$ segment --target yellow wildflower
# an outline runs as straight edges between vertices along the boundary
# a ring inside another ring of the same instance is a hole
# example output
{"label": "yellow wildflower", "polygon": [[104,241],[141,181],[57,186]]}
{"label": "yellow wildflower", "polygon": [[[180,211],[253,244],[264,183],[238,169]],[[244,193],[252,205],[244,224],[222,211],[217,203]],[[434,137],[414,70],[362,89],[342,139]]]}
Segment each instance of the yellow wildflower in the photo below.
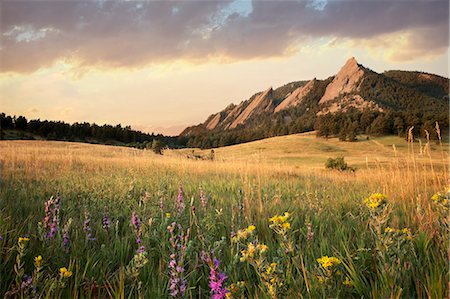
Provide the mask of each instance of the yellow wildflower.
{"label": "yellow wildflower", "polygon": [[171,213],[166,213],[166,218],[170,218],[171,217]]}
{"label": "yellow wildflower", "polygon": [[437,202],[438,202],[441,196],[441,193],[439,192],[435,194],[430,198],[434,201]]}
{"label": "yellow wildflower", "polygon": [[251,236],[254,232],[256,229],[257,228],[253,225],[249,225],[246,229],[240,230],[237,231],[236,236],[232,237],[232,241],[235,242],[239,241],[240,240],[245,240]]}
{"label": "yellow wildflower", "polygon": [[328,280],[328,278],[323,276],[316,276],[316,277],[321,284],[326,283]]}
{"label": "yellow wildflower", "polygon": [[259,244],[258,243],[257,248],[260,253],[264,253],[268,250],[268,246],[262,243],[263,244]]}
{"label": "yellow wildflower", "polygon": [[282,224],[282,228],[285,229],[290,229],[291,227],[290,223],[288,222],[286,222]]}
{"label": "yellow wildflower", "polygon": [[269,221],[273,223],[274,224],[282,224],[287,221],[287,220],[290,216],[290,213],[286,212],[285,212],[283,216],[276,215],[270,218],[269,217]]}
{"label": "yellow wildflower", "polygon": [[344,285],[348,287],[352,287],[354,286],[353,281],[348,278],[350,277],[346,277],[344,281],[343,282]]}
{"label": "yellow wildflower", "polygon": [[269,275],[274,272],[276,271],[276,269],[277,263],[273,263],[275,262],[271,263],[268,267],[267,266],[266,273]]}
{"label": "yellow wildflower", "polygon": [[383,205],[386,201],[386,196],[380,193],[375,193],[364,199],[363,201],[369,209],[375,210],[379,207]]}
{"label": "yellow wildflower", "polygon": [[449,200],[449,196],[448,192],[447,195],[442,194],[439,192],[435,194],[430,198],[437,204],[438,204],[445,209],[448,209]]}
{"label": "yellow wildflower", "polygon": [[30,239],[26,237],[19,237],[18,242],[20,243],[24,243],[29,241]]}
{"label": "yellow wildflower", "polygon": [[67,270],[67,268],[65,267],[63,267],[59,269],[60,275],[63,278],[68,278],[72,276],[72,271]]}
{"label": "yellow wildflower", "polygon": [[269,219],[270,222],[274,223],[278,222],[278,220],[279,216],[277,215],[274,216],[270,218]]}
{"label": "yellow wildflower", "polygon": [[249,243],[247,248],[249,255],[253,256],[256,250],[254,245],[253,243]]}
{"label": "yellow wildflower", "polygon": [[40,267],[42,265],[43,259],[41,255],[38,256],[34,258],[35,265],[36,267]]}
{"label": "yellow wildflower", "polygon": [[323,257],[317,259],[317,262],[321,264],[323,268],[327,269],[328,268],[335,266],[341,263],[341,262],[338,258],[334,257],[323,256]]}

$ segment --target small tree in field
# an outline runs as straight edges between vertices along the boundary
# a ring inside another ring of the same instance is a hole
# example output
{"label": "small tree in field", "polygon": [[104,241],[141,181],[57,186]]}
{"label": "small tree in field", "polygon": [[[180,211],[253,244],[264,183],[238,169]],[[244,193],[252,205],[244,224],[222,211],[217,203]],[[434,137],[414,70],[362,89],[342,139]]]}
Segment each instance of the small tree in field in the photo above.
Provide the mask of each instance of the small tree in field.
{"label": "small tree in field", "polygon": [[164,146],[162,142],[158,140],[154,139],[153,140],[151,147],[152,151],[157,154],[162,154],[162,150]]}
{"label": "small tree in field", "polygon": [[344,157],[339,157],[335,158],[328,158],[325,164],[325,167],[328,169],[335,169],[339,171],[354,171],[356,170],[352,167],[348,166],[348,164],[344,161]]}

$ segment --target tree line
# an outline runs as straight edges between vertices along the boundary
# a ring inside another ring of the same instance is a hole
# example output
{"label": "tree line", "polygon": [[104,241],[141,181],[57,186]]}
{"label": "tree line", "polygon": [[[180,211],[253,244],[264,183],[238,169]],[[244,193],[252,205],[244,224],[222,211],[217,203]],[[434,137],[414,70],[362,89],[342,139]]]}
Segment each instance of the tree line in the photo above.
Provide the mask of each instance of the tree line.
{"label": "tree line", "polygon": [[449,126],[448,110],[437,114],[422,112],[406,112],[396,111],[380,112],[368,110],[360,111],[354,110],[350,112],[329,114],[318,116],[314,127],[319,137],[338,137],[343,141],[355,141],[358,134],[364,134],[377,136],[384,135],[397,135],[402,137],[406,137],[409,128],[413,128],[412,132],[415,137],[427,138],[427,131],[431,140],[437,140],[438,136],[436,130],[436,123],[437,121],[441,129],[447,130]]}
{"label": "tree line", "polygon": [[258,119],[258,123],[251,123],[232,130],[210,131],[205,131],[196,135],[172,137],[145,133],[133,129],[129,126],[96,125],[85,122],[70,124],[61,121],[33,120],[28,121],[24,116],[8,116],[3,113],[0,114],[0,139],[4,139],[6,130],[14,130],[22,134],[19,139],[34,139],[34,135],[50,140],[76,141],[130,146],[143,149],[148,148],[160,153],[163,147],[178,148],[185,147],[212,148],[231,145],[258,140],[270,137],[307,132],[315,129],[318,137],[337,137],[343,141],[355,141],[358,134],[376,135],[391,135],[406,136],[408,129],[413,126],[413,136],[425,138],[427,130],[432,141],[438,138],[435,128],[435,124],[437,120],[442,130],[447,130],[449,126],[449,119],[448,110],[437,113],[413,111],[390,111],[383,112],[366,109],[362,111],[354,109],[344,112],[316,116],[317,109],[304,110],[299,108]]}
{"label": "tree line", "polygon": [[61,121],[52,121],[36,119],[32,120],[28,120],[23,116],[10,116],[0,112],[0,140],[7,138],[7,130],[14,130],[18,135],[14,139],[33,139],[37,137],[49,140],[72,141],[97,143],[117,145],[125,145],[140,148],[152,147],[154,140],[158,142],[158,146],[167,146],[173,148],[182,147],[184,139],[182,138],[167,136],[161,134],[145,133],[138,130],[133,130],[130,126],[114,125],[99,125],[86,122],[69,124]]}

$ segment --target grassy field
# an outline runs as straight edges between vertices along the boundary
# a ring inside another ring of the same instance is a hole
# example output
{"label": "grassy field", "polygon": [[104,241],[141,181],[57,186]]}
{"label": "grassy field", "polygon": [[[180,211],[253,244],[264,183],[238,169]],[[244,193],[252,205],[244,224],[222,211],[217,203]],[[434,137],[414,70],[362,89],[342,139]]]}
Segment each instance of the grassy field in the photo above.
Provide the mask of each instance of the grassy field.
{"label": "grassy field", "polygon": [[[409,143],[397,137],[384,137],[349,143],[340,142],[335,139],[318,139],[310,134],[279,137],[217,149],[213,161],[192,158],[209,156],[210,152],[196,149],[169,150],[162,156],[146,151],[120,147],[44,141],[0,141],[0,294],[6,297],[139,298],[300,298],[336,297],[373,298],[441,298],[449,296],[448,245],[448,144]],[[356,173],[325,170],[324,165],[327,157],[344,156],[350,165],[357,168]]]}

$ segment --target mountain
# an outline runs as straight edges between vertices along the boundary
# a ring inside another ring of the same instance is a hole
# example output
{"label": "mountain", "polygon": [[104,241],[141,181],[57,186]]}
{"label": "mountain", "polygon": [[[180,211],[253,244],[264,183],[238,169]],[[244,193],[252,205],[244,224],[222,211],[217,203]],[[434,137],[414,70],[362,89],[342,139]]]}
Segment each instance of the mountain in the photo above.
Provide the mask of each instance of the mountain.
{"label": "mountain", "polygon": [[[431,119],[431,115],[440,115],[443,111],[448,113],[449,95],[449,82],[448,78],[422,72],[400,71],[389,71],[382,73],[378,73],[358,63],[353,56],[342,67],[337,74],[323,80],[316,79],[292,82],[275,89],[269,87],[237,105],[231,104],[221,111],[210,116],[205,122],[198,125],[187,128],[179,135],[190,139],[190,145],[207,147],[226,144],[230,142],[237,143],[271,136],[288,134],[311,130],[317,125],[318,118],[336,116],[355,114],[369,113],[373,115],[386,114],[402,117],[396,114],[408,113],[414,114],[420,119],[424,118]],[[351,122],[361,122],[353,118]]]}

